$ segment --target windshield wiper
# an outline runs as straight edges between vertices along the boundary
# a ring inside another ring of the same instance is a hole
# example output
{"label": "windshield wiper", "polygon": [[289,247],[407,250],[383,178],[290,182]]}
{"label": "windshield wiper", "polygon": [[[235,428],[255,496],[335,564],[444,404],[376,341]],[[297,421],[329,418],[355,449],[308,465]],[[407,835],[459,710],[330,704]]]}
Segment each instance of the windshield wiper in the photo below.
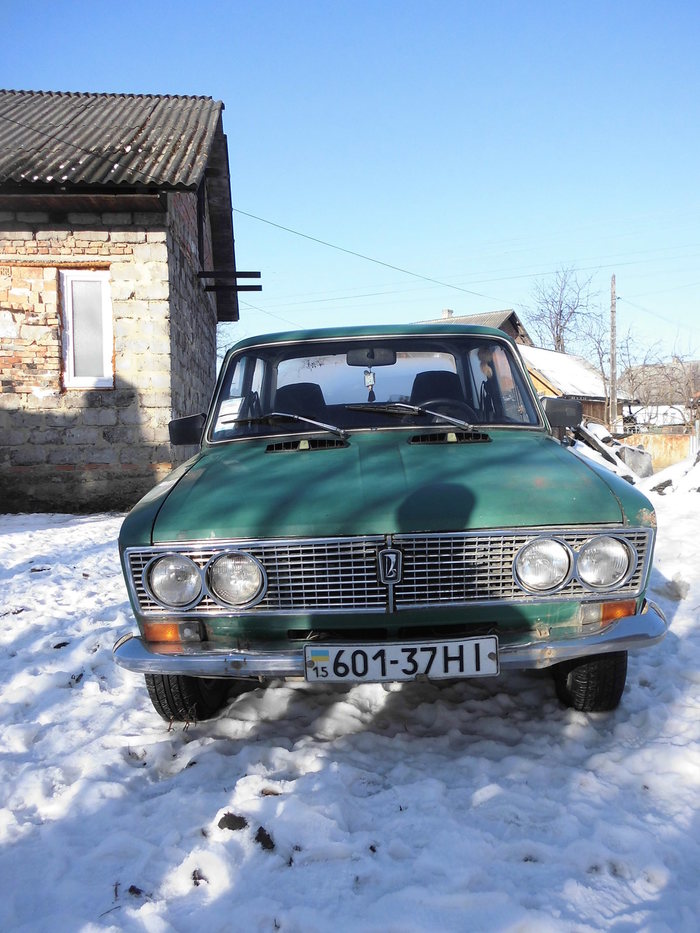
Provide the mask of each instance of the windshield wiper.
{"label": "windshield wiper", "polygon": [[347,431],[333,425],[331,425],[297,414],[282,412],[270,412],[260,416],[248,418],[236,418],[225,422],[227,426],[230,424],[236,425],[241,424],[253,425],[258,424],[273,423],[278,420],[283,421],[293,421],[308,424],[325,431],[334,434],[344,440],[349,436]]}
{"label": "windshield wiper", "polygon": [[345,408],[358,411],[375,411],[380,413],[401,416],[412,413],[417,414],[429,415],[440,419],[445,422],[462,428],[466,430],[481,430],[469,422],[420,406],[397,402],[395,403],[369,403],[347,404]]}

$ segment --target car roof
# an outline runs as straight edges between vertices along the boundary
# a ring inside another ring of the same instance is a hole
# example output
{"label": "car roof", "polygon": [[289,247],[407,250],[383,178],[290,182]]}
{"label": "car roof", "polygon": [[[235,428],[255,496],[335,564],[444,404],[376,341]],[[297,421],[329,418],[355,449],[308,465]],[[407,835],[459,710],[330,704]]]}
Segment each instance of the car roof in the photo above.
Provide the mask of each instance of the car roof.
{"label": "car roof", "polygon": [[229,352],[237,352],[248,347],[266,345],[318,341],[337,339],[352,339],[368,337],[374,338],[400,336],[443,336],[452,335],[465,336],[469,335],[497,337],[513,344],[513,339],[500,330],[483,326],[445,323],[403,324],[348,326],[270,333],[246,338],[236,344]]}

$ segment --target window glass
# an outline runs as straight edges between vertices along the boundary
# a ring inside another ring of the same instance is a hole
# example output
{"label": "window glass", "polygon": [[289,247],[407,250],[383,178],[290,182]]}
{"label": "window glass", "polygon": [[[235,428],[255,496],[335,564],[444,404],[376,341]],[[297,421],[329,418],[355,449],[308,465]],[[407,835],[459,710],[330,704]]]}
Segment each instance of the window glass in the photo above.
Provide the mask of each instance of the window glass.
{"label": "window glass", "polygon": [[108,272],[73,270],[61,272],[61,288],[64,328],[64,383],[67,388],[108,388],[113,386],[113,334]]}
{"label": "window glass", "polygon": [[102,316],[102,283],[98,281],[72,281],[72,319],[74,376],[79,377],[101,377],[105,375],[103,358],[104,334]]}
{"label": "window glass", "polygon": [[441,423],[434,415],[420,411],[421,406],[476,426],[542,426],[530,385],[522,374],[511,346],[507,342],[473,335],[383,337],[367,345],[356,340],[311,341],[251,348],[228,359],[215,409],[211,439],[216,441],[254,435],[289,434],[314,428],[303,424],[304,418],[347,430],[415,427]]}
{"label": "window glass", "polygon": [[369,389],[373,388],[376,402],[409,402],[416,374],[425,371],[439,371],[456,372],[456,362],[453,354],[397,351],[395,364],[388,366],[367,367],[347,365],[346,350],[339,354],[300,357],[280,361],[277,372],[277,388],[302,383],[314,383],[320,386],[326,404],[344,404],[364,402],[368,400]]}

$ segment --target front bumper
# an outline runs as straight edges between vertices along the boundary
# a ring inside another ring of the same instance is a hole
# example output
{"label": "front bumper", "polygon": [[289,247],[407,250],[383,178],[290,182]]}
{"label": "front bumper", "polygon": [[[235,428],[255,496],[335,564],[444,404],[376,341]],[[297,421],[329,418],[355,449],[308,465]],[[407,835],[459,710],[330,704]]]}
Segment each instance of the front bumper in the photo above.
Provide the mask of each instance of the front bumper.
{"label": "front bumper", "polygon": [[[159,650],[154,650],[138,636],[126,634],[117,641],[113,650],[115,661],[127,670],[140,673],[247,679],[267,679],[304,676],[304,658],[302,648],[277,650],[252,648],[243,650],[212,648],[206,643],[172,646],[158,645]],[[597,654],[648,647],[658,642],[665,636],[668,626],[662,611],[654,603],[646,602],[641,613],[623,618],[594,633],[561,639],[550,637],[534,640],[530,635],[499,641],[499,657],[501,669],[528,669],[545,668],[566,660]]]}

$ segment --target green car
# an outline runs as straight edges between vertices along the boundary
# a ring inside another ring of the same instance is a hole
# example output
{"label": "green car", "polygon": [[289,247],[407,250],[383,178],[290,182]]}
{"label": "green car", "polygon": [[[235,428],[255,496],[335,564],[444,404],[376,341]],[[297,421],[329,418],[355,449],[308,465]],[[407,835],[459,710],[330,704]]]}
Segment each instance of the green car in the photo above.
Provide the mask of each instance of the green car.
{"label": "green car", "polygon": [[579,455],[565,439],[565,429],[581,421],[581,404],[561,399],[538,400],[513,340],[494,329],[443,324],[329,329],[267,335],[242,341],[225,358],[209,413],[170,422],[171,442],[200,445],[199,453],[152,490],[125,519],[119,539],[122,564],[139,633],[122,636],[113,649],[118,665],[143,674],[154,707],[165,720],[189,721],[214,716],[233,694],[280,677],[324,684],[494,677],[513,668],[551,668],[560,701],[581,711],[615,709],[625,686],[628,649],[650,646],[662,639],[668,626],[659,609],[645,599],[654,548],[655,518],[651,503],[625,480]]}

